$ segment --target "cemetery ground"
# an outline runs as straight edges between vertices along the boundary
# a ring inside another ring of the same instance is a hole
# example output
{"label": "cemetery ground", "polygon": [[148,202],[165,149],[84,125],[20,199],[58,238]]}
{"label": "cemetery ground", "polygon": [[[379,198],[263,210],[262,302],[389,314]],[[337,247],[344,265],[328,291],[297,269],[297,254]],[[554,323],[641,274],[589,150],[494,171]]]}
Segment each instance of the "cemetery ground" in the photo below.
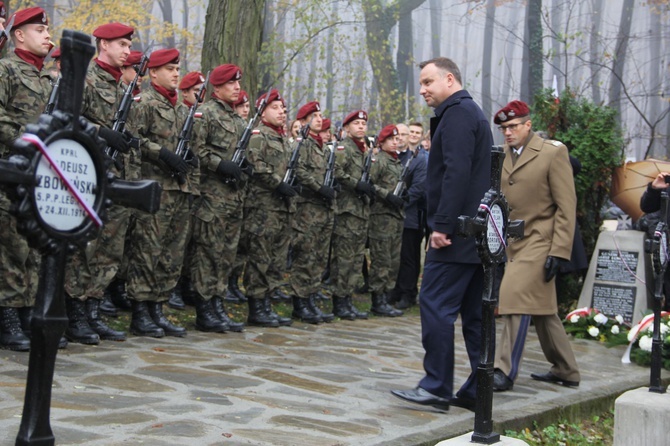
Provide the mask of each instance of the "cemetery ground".
{"label": "cemetery ground", "polygon": [[[51,423],[58,445],[119,445],[123,444],[172,445],[429,445],[473,430],[474,413],[454,406],[447,412],[406,403],[393,397],[388,390],[414,387],[423,374],[420,318],[415,307],[403,317],[393,319],[372,317],[361,321],[338,321],[317,326],[295,322],[292,327],[273,329],[250,327],[242,333],[208,334],[194,330],[194,310],[180,311],[166,309],[167,314],[190,329],[187,338],[141,338],[131,336],[125,343],[104,342],[97,346],[72,345],[58,353],[52,399]],[[624,391],[649,385],[649,368],[620,362],[625,346],[610,348],[588,339],[570,339],[583,376],[579,388],[568,388],[532,380],[529,374],[549,369],[531,326],[520,375],[512,391],[493,394],[494,430],[525,439],[530,445],[559,444],[561,437],[571,440],[566,444],[611,444],[611,410],[617,397]],[[0,446],[13,445],[20,424],[28,354],[0,350]],[[463,382],[470,370],[459,324],[456,328],[456,386]],[[227,304],[234,319],[245,320],[246,304]],[[128,329],[129,315],[122,312],[118,319],[108,319],[115,328]],[[359,308],[369,308],[369,296],[363,294],[354,298]],[[291,307],[281,303],[274,308],[287,316]],[[670,372],[663,371],[664,386],[670,383]]]}

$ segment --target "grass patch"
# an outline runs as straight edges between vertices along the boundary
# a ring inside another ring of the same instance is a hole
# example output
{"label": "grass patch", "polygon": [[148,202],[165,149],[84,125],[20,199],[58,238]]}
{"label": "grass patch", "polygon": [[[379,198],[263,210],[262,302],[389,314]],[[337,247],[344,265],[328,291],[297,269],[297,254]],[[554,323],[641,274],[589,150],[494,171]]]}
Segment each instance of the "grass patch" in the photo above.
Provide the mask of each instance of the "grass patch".
{"label": "grass patch", "polygon": [[569,423],[563,420],[540,429],[535,422],[533,427],[524,429],[520,431],[505,431],[506,436],[523,440],[531,446],[555,445],[560,446],[609,446],[613,444],[614,413],[612,409],[599,415],[594,416],[579,423]]}

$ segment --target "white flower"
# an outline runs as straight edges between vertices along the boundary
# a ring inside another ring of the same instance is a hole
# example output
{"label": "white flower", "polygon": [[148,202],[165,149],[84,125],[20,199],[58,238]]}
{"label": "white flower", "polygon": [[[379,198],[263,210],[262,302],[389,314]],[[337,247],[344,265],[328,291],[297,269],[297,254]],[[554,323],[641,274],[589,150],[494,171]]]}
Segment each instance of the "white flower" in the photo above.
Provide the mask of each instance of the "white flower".
{"label": "white flower", "polygon": [[572,324],[576,324],[579,321],[580,317],[581,316],[574,314],[576,315],[574,315],[570,317],[570,321]]}
{"label": "white flower", "polygon": [[601,313],[599,313],[594,316],[594,321],[599,324],[602,325],[606,324],[608,321],[608,317]]}
{"label": "white flower", "polygon": [[661,335],[665,335],[670,329],[666,324],[660,324],[660,331]]}
{"label": "white flower", "polygon": [[639,343],[639,347],[643,350],[649,352],[651,352],[652,348],[652,338],[648,336],[645,335],[640,338]]}
{"label": "white flower", "polygon": [[590,335],[595,338],[596,337],[600,334],[598,333],[600,333],[598,328],[594,326],[589,326],[587,332],[588,330],[589,335]]}
{"label": "white flower", "polygon": [[635,334],[636,333],[632,330],[628,332],[627,336],[628,342],[630,342],[632,341]]}
{"label": "white flower", "polygon": [[624,322],[624,320],[622,316],[620,315],[616,315],[615,317],[615,321],[616,320],[618,324],[623,324]]}
{"label": "white flower", "polygon": [[616,335],[620,333],[620,330],[618,325],[613,325],[611,328],[611,333],[614,335]]}

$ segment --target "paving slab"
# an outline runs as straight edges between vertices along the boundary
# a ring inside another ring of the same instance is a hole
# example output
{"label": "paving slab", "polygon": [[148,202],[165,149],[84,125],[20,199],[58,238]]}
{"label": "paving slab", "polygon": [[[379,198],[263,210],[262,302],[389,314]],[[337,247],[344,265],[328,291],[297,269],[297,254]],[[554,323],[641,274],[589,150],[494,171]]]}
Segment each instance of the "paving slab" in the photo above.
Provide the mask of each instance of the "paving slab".
{"label": "paving slab", "polygon": [[[420,318],[416,315],[392,319],[374,318],[364,321],[341,321],[315,326],[300,323],[277,329],[248,328],[242,333],[208,334],[190,330],[187,338],[130,338],[125,342],[104,342],[97,346],[72,345],[58,353],[52,397],[51,423],[58,445],[112,446],[133,444],[160,445],[313,445],[317,446],[374,445],[429,445],[473,431],[474,413],[454,407],[447,412],[406,403],[390,395],[389,389],[414,388],[423,374]],[[493,415],[496,431],[547,423],[560,418],[574,419],[600,412],[625,391],[649,384],[649,368],[620,364],[623,347],[609,349],[591,340],[571,340],[582,374],[581,387],[574,389],[531,380],[529,374],[549,369],[531,327],[521,372],[513,391],[494,394]],[[23,403],[28,354],[0,350],[0,446],[13,445],[18,432]],[[456,386],[464,381],[470,370],[459,326],[456,330]],[[664,383],[670,383],[670,373],[663,372]]]}

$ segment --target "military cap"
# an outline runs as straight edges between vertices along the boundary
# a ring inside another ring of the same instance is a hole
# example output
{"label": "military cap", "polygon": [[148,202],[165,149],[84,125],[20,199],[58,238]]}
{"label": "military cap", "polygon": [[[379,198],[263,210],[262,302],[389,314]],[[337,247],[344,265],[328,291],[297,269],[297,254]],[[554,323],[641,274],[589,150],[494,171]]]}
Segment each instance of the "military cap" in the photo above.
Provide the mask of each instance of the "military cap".
{"label": "military cap", "polygon": [[263,93],[257,100],[255,104],[255,105],[257,109],[260,105],[261,100],[267,97],[267,105],[274,101],[281,101],[284,106],[285,106],[285,102],[283,98],[277,89],[272,89],[269,93],[269,97],[267,93]]}
{"label": "military cap", "polygon": [[325,131],[330,129],[332,124],[330,119],[326,118],[324,118],[322,122],[322,124],[321,131]]}
{"label": "military cap", "polygon": [[134,28],[117,22],[113,22],[108,24],[102,25],[96,28],[93,32],[93,36],[99,39],[112,40],[123,38],[132,40],[132,36],[134,32]]}
{"label": "military cap", "polygon": [[142,58],[143,54],[141,51],[134,50],[130,52],[130,53],[126,60],[123,64],[124,67],[128,67],[137,64],[139,64]]}
{"label": "military cap", "polygon": [[237,66],[233,64],[224,64],[220,65],[213,70],[210,75],[210,84],[217,86],[221,85],[229,81],[233,80],[237,80],[241,79],[242,75],[242,70]]}
{"label": "military cap", "polygon": [[3,1],[0,1],[0,18],[6,19],[7,17],[7,9]]}
{"label": "military cap", "polygon": [[234,104],[235,107],[242,105],[248,102],[249,102],[249,97],[247,92],[243,90],[241,90],[238,96],[238,99]]}
{"label": "military cap", "polygon": [[296,118],[297,120],[303,119],[312,113],[317,112],[315,111],[320,111],[320,105],[318,101],[311,101],[301,107],[298,112]]}
{"label": "military cap", "polygon": [[378,143],[380,144],[390,137],[399,135],[398,134],[398,130],[396,126],[394,125],[388,125],[382,129],[378,136]]}
{"label": "military cap", "polygon": [[148,64],[148,68],[155,68],[163,66],[167,64],[172,63],[176,64],[179,63],[179,50],[172,48],[168,49],[162,49],[154,51],[150,56]]}
{"label": "military cap", "polygon": [[61,51],[59,47],[57,47],[52,51],[50,55],[53,60],[56,60],[60,58],[61,56]]}
{"label": "military cap", "polygon": [[494,118],[494,124],[500,124],[509,120],[521,117],[529,116],[530,112],[529,108],[527,104],[519,100],[514,100],[507,104],[507,105],[497,112]]}
{"label": "military cap", "polygon": [[205,79],[202,74],[198,71],[190,72],[183,77],[178,87],[179,90],[187,90],[194,86],[205,82]]}
{"label": "military cap", "polygon": [[31,7],[16,11],[13,15],[14,17],[14,21],[13,28],[16,29],[26,24],[39,24],[48,25],[48,19],[46,13],[43,8],[37,7]]}
{"label": "military cap", "polygon": [[366,111],[362,110],[358,110],[353,112],[352,112],[346,116],[344,120],[342,125],[345,126],[351,122],[357,119],[362,119],[366,121],[366,123],[368,119],[368,115]]}

